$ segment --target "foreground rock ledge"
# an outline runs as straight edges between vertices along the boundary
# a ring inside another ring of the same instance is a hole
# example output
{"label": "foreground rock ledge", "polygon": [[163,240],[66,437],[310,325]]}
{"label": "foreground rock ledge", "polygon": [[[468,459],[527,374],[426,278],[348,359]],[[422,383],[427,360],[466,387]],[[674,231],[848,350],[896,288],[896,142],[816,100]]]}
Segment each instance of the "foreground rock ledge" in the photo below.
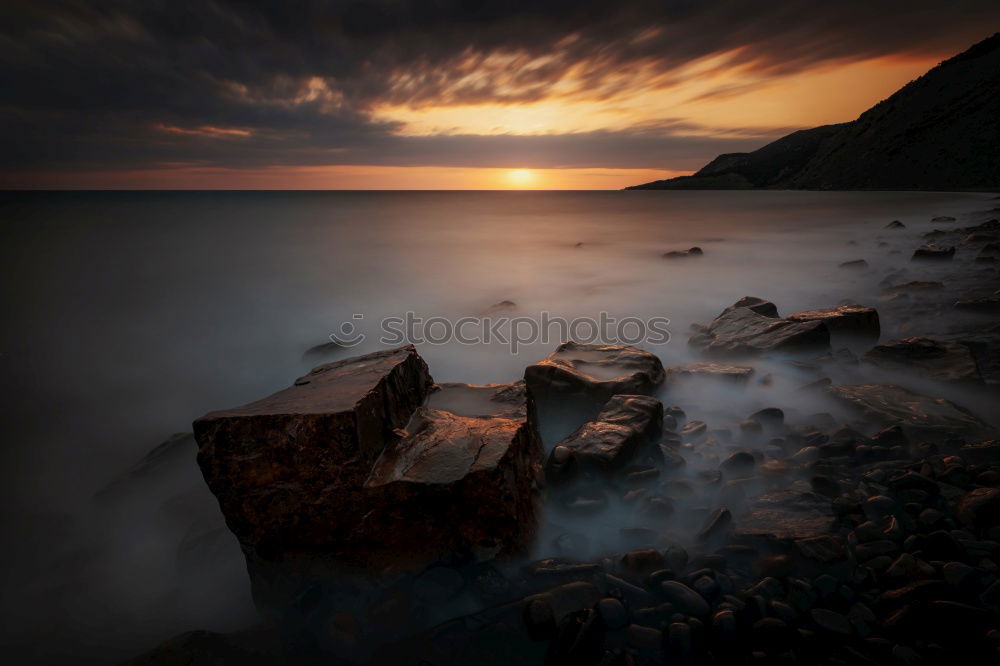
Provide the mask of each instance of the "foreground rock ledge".
{"label": "foreground rock ledge", "polygon": [[[493,414],[469,416],[424,406],[435,387],[426,365],[411,345],[320,366],[283,391],[240,408],[210,413],[194,423],[199,465],[226,518],[247,554],[252,573],[262,573],[263,562],[277,562],[318,555],[340,563],[372,569],[418,564],[457,551],[485,550],[491,555],[520,549],[534,528],[532,481],[542,456],[528,397],[515,386],[501,393],[509,399]],[[481,389],[451,385],[439,394]]]}

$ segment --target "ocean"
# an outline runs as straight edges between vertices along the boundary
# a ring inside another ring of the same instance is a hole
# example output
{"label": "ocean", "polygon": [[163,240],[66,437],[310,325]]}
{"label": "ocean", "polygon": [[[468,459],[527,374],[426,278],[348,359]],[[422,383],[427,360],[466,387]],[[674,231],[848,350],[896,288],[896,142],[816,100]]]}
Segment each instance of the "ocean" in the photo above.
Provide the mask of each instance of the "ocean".
{"label": "ocean", "polygon": [[[525,366],[553,351],[561,336],[533,340],[531,322],[606,318],[637,327],[655,318],[669,335],[636,341],[671,365],[695,359],[686,342],[691,323],[708,321],[742,295],[774,300],[782,314],[851,301],[878,306],[879,282],[893,271],[905,270],[919,232],[934,229],[933,216],[962,216],[995,205],[990,194],[892,192],[14,192],[0,193],[3,330],[0,334],[3,442],[0,454],[3,542],[3,642],[26,663],[112,663],[192,628],[230,631],[255,622],[241,553],[224,529],[195,464],[193,445],[146,474],[128,471],[152,449],[208,411],[242,404],[284,387],[315,364],[386,347],[386,321],[434,321],[417,346],[436,381],[505,382],[520,378]],[[726,418],[763,406],[754,398],[706,390],[670,398],[692,415]],[[774,401],[808,410],[795,388],[802,383],[785,368],[774,367]],[[520,319],[516,354],[508,334],[482,341],[481,319]],[[883,340],[903,332],[903,323],[883,316]],[[448,326],[467,317],[467,341],[455,340]],[[698,256],[663,257],[696,246],[703,250]],[[857,271],[839,266],[861,258],[869,265]],[[883,229],[893,219],[906,224],[905,233]],[[333,332],[343,344],[327,345]]]}

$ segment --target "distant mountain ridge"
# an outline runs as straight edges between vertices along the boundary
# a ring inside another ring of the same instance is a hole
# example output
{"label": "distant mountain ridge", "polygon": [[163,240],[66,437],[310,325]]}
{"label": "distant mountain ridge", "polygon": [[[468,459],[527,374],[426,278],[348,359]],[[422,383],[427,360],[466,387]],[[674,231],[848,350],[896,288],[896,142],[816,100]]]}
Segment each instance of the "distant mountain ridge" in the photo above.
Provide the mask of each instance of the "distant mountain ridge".
{"label": "distant mountain ridge", "polygon": [[695,174],[633,186],[625,189],[841,189],[1000,190],[1000,33],[943,62],[860,115],[856,120],[794,132],[753,152],[721,154]]}

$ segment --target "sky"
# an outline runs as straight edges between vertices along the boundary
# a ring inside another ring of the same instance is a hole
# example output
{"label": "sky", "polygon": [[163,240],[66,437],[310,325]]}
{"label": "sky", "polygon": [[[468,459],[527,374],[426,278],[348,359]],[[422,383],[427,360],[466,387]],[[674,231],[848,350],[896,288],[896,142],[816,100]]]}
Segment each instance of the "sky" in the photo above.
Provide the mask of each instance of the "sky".
{"label": "sky", "polygon": [[941,61],[1000,30],[1000,3],[995,0],[831,0],[822,4],[797,0],[600,0],[361,0],[322,2],[131,0],[82,1],[6,0],[0,5],[0,189],[608,189],[693,172],[720,153],[750,151],[796,129],[847,121]]}

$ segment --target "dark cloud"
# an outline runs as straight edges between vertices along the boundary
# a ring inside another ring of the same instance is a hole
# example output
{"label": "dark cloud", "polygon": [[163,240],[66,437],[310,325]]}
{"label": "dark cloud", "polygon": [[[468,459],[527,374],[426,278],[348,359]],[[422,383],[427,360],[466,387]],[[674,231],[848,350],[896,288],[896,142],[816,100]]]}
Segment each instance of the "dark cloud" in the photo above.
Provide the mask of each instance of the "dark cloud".
{"label": "dark cloud", "polygon": [[[755,147],[774,134],[740,138],[694,137],[676,127],[540,136],[468,136],[400,137],[396,126],[371,120],[375,104],[450,104],[536,100],[551,94],[551,85],[573,68],[581,96],[607,99],[628,86],[635,67],[663,72],[667,86],[681,65],[705,56],[739,50],[739,63],[767,75],[798,71],[824,61],[859,59],[890,54],[949,54],[970,45],[1000,23],[1000,6],[994,1],[846,1],[826,3],[677,0],[625,2],[485,0],[369,0],[349,2],[177,1],[21,2],[9,0],[0,8],[0,168],[9,171],[126,168],[178,163],[233,167],[279,164],[373,164],[585,166],[692,168],[717,152]],[[212,128],[247,130],[251,135],[213,134]]]}

